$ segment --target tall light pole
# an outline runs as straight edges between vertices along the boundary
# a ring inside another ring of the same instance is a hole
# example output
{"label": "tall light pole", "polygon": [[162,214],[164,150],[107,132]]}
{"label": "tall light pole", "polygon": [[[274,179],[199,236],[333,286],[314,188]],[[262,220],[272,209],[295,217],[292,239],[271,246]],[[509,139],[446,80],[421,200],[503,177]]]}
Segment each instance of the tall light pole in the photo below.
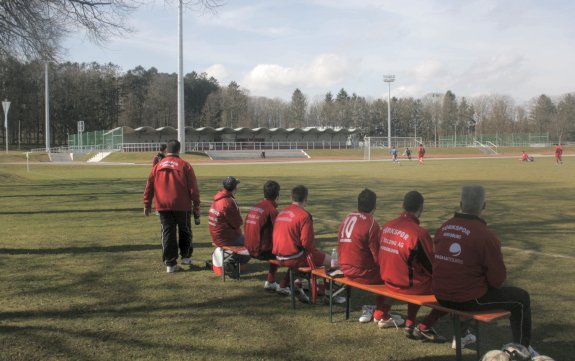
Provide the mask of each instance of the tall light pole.
{"label": "tall light pole", "polygon": [[388,120],[387,118],[388,124],[388,148],[391,148],[391,101],[390,92],[391,82],[395,82],[395,75],[384,75],[383,78],[384,78],[384,82],[388,83]]}
{"label": "tall light pole", "polygon": [[46,152],[50,154],[50,146],[51,148],[50,139],[50,125],[49,102],[49,65],[47,61],[45,64],[45,140]]}
{"label": "tall light pole", "polygon": [[5,122],[4,120],[5,133],[6,153],[8,153],[8,113],[10,106],[11,102],[7,101],[7,98],[6,100],[2,102],[3,110],[4,110],[4,114]]}
{"label": "tall light pole", "polygon": [[181,152],[185,153],[186,149],[185,140],[185,128],[184,105],[184,92],[183,69],[183,0],[179,0],[178,28],[179,40],[179,49],[178,72],[177,88],[178,98],[177,108],[178,120],[178,140],[182,146]]}

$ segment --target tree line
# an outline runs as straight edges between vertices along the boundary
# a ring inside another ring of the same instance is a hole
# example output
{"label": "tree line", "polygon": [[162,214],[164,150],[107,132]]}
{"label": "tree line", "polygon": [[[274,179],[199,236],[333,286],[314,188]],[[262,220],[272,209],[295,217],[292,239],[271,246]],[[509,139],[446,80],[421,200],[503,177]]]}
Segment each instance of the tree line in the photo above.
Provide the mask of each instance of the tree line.
{"label": "tree line", "polygon": [[[160,73],[156,68],[146,69],[140,66],[125,72],[113,64],[59,62],[49,64],[50,111],[52,144],[62,145],[67,143],[67,135],[77,133],[77,121],[85,121],[85,131],[111,129],[120,126],[160,128],[166,126],[177,128],[177,74]],[[387,136],[387,100],[366,97],[340,89],[336,94],[328,91],[322,98],[311,100],[299,89],[295,89],[290,100],[250,96],[249,91],[233,81],[226,85],[219,84],[218,80],[203,73],[191,72],[184,76],[185,124],[192,127],[247,127],[288,128],[308,126],[358,128],[361,136]],[[512,97],[504,95],[485,95],[473,97],[458,97],[449,89],[444,93],[431,93],[419,98],[391,98],[391,135],[399,137],[422,137],[426,143],[432,143],[442,136],[451,135],[472,137],[481,134],[514,133],[548,133],[553,142],[575,141],[575,95],[571,93],[555,98],[542,94],[523,104],[517,104]],[[44,144],[44,62],[36,60],[25,61],[6,55],[0,57],[0,97],[11,101],[9,116],[9,141],[18,144],[18,133],[23,144],[38,145]]]}

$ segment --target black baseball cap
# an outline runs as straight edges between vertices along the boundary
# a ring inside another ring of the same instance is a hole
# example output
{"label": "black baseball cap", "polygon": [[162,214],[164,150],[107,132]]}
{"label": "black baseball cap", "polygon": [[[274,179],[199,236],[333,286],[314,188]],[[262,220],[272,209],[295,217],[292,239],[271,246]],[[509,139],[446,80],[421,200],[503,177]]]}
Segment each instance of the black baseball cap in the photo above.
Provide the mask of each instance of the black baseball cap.
{"label": "black baseball cap", "polygon": [[223,181],[223,186],[226,190],[231,191],[235,189],[238,184],[240,184],[240,181],[236,178],[232,176],[227,176]]}

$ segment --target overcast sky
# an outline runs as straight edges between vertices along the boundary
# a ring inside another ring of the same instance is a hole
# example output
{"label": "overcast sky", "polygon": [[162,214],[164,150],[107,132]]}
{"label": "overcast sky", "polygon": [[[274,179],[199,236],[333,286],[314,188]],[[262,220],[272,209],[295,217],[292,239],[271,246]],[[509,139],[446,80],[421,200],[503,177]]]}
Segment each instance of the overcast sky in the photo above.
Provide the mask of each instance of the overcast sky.
{"label": "overcast sky", "polygon": [[[568,0],[234,0],[229,0],[214,14],[189,9],[184,12],[184,72],[208,72],[224,86],[235,80],[253,96],[279,97],[288,101],[297,87],[312,101],[323,97],[328,90],[335,94],[341,89],[370,98],[387,97],[388,86],[383,81],[383,74],[396,74],[396,80],[392,85],[392,96],[408,96],[419,97],[431,92],[453,91],[458,97],[485,94],[510,95],[520,103],[544,93],[552,97],[575,91],[575,1]],[[125,71],[140,65],[146,68],[155,67],[161,72],[177,73],[178,40],[177,25],[177,1],[149,1],[130,17],[129,23],[136,32],[112,39],[102,47],[98,47],[80,35],[69,38],[65,45],[68,50],[67,60],[81,62],[115,63]]]}

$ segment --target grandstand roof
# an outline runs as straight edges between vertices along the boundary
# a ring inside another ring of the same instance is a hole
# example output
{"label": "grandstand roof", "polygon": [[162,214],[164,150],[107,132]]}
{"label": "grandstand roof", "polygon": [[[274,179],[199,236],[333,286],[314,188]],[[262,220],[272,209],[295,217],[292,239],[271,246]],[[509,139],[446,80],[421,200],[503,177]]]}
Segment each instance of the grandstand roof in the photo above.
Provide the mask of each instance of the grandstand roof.
{"label": "grandstand roof", "polygon": [[[288,133],[327,134],[355,134],[360,129],[354,128],[340,128],[318,127],[294,128],[267,128],[263,127],[251,129],[242,127],[238,128],[220,127],[222,128],[203,127],[197,128],[189,127],[185,127],[187,133],[212,134],[238,134],[243,133],[254,134],[277,133]],[[136,128],[135,129],[127,126],[124,126],[113,129],[112,131],[122,129],[124,134],[130,134],[134,133],[147,134],[161,133],[166,134],[173,133],[177,133],[177,129],[170,126],[162,127],[155,129],[148,126],[144,126]]]}

